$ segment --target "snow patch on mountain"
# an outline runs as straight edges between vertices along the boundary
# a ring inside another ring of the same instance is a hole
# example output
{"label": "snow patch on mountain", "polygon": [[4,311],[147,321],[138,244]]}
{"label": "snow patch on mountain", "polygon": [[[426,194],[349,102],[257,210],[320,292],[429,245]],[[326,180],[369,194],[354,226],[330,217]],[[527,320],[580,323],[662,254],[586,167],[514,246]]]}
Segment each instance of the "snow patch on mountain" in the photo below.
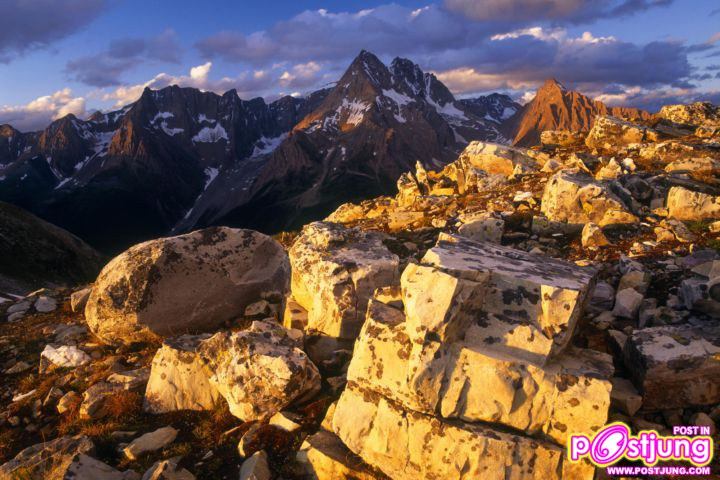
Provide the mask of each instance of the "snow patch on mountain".
{"label": "snow patch on mountain", "polygon": [[192,143],[215,143],[221,140],[228,140],[228,136],[226,131],[219,123],[212,127],[205,127],[198,132],[192,139]]}
{"label": "snow patch on mountain", "polygon": [[205,189],[213,182],[218,175],[219,171],[219,169],[212,167],[207,167],[204,172],[206,177],[204,188]]}
{"label": "snow patch on mountain", "polygon": [[389,98],[395,102],[399,106],[403,106],[413,102],[415,100],[395,90],[383,90],[382,92],[385,97]]}
{"label": "snow patch on mountain", "polygon": [[355,125],[361,123],[364,118],[365,114],[371,107],[369,104],[356,100],[350,101],[343,99],[343,104],[339,107],[338,112],[341,115],[346,114],[347,116],[345,122],[346,124]]}
{"label": "snow patch on mountain", "polygon": [[280,143],[288,137],[287,132],[279,136],[270,138],[262,136],[256,143],[251,157],[254,158],[271,153],[280,145]]}

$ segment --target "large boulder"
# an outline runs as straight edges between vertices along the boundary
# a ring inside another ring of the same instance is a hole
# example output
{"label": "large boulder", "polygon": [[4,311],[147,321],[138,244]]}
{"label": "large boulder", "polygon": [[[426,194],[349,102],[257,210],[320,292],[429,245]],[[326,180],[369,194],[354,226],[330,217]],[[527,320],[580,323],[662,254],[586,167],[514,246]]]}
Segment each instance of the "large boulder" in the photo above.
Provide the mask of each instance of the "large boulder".
{"label": "large boulder", "polygon": [[475,242],[455,235],[441,234],[436,246],[427,251],[420,265],[410,264],[403,273],[401,282],[405,312],[410,326],[408,330],[412,343],[422,343],[426,337],[436,338],[440,341],[453,338],[461,332],[476,345],[542,364],[567,346],[594,284],[594,271],[565,262],[486,242]]}
{"label": "large boulder", "polygon": [[261,293],[269,291],[286,292],[289,282],[290,270],[287,256],[279,243],[267,236],[254,231],[215,227],[179,236],[153,240],[134,246],[111,261],[99,275],[85,309],[86,320],[94,334],[107,344],[126,344],[157,339],[185,333],[212,331],[225,322],[242,315],[246,307],[259,299]]}
{"label": "large boulder", "polygon": [[333,419],[333,429],[344,444],[370,464],[395,480],[415,480],[421,478],[450,478],[464,480],[484,478],[501,479],[534,479],[551,480],[564,478],[593,479],[593,468],[583,463],[573,464],[566,459],[565,448],[540,440],[492,429],[482,424],[449,422],[426,414],[407,411],[396,403],[375,392],[349,384],[339,400]]}
{"label": "large boulder", "polygon": [[635,223],[639,220],[630,210],[628,206],[612,191],[608,183],[596,181],[590,176],[575,169],[558,171],[547,183],[542,198],[541,211],[550,221],[581,225],[592,222],[600,226],[615,224],[628,224]]}
{"label": "large boulder", "polygon": [[209,381],[228,402],[231,413],[244,421],[266,419],[293,403],[311,398],[320,390],[320,376],[317,368],[300,348],[300,342],[289,335],[288,330],[271,320],[253,322],[247,330],[235,332],[221,332],[202,342],[197,351],[201,361],[210,373]]}
{"label": "large boulder", "polygon": [[602,115],[596,117],[594,123],[593,127],[588,134],[585,140],[586,145],[590,148],[606,151],[615,151],[625,146],[647,142],[657,141],[659,137],[657,132],[647,127],[621,120],[612,116]]}
{"label": "large boulder", "polygon": [[521,148],[498,144],[472,141],[459,156],[458,162],[465,166],[482,170],[490,174],[498,174],[509,176],[518,171],[523,173],[538,171],[549,158],[546,154]]}
{"label": "large boulder", "polygon": [[671,187],[667,196],[667,202],[668,216],[675,219],[688,221],[714,219],[720,219],[720,196],[716,196],[692,190],[679,186]]}
{"label": "large boulder", "polygon": [[409,264],[401,276],[401,294],[379,289],[368,305],[367,317],[347,371],[347,384],[331,417],[332,430],[345,446],[373,467],[394,479],[435,478],[567,478],[592,479],[594,468],[586,463],[571,464],[564,460],[563,446],[572,432],[595,431],[607,422],[613,368],[609,355],[567,346],[594,280],[594,272],[565,263],[490,243],[474,242],[459,236],[441,234],[436,246],[427,251],[420,264]]}
{"label": "large boulder", "polygon": [[439,350],[429,341],[419,344],[413,341],[412,326],[400,309],[375,300],[370,303],[367,319],[357,343],[347,376],[348,382],[376,392],[413,410],[432,415],[439,411],[442,418],[476,422],[495,422],[521,430],[531,435],[544,434],[563,445],[573,432],[595,431],[605,424],[610,403],[611,378],[613,371],[611,356],[596,351],[571,348],[543,366],[520,360],[507,353],[496,352],[464,339],[447,343]]}
{"label": "large boulder", "polygon": [[709,102],[697,102],[690,104],[669,105],[663,106],[657,115],[660,117],[682,125],[693,125],[720,126],[720,107],[716,106]]}
{"label": "large boulder", "polygon": [[661,326],[635,330],[629,338],[624,350],[625,362],[633,376],[634,383],[643,394],[643,407],[650,410],[665,410],[675,408],[685,408],[695,405],[714,405],[720,401],[720,324],[711,323],[701,326],[686,325],[672,326]]}
{"label": "large boulder", "polygon": [[398,284],[399,278],[399,258],[388,250],[381,234],[346,228],[340,225],[327,222],[315,222],[305,227],[289,251],[292,268],[292,298],[308,312],[306,330],[319,332],[330,337],[351,340],[356,338],[362,326],[367,302],[376,288]]}

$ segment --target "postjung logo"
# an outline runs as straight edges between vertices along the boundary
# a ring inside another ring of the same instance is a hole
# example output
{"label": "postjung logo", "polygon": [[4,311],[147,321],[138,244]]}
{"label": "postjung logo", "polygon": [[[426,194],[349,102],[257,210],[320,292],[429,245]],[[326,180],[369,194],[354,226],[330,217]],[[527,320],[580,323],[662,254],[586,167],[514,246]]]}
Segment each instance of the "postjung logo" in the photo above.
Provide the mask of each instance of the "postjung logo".
{"label": "postjung logo", "polygon": [[[591,438],[581,434],[571,436],[568,445],[568,455],[571,462],[576,462],[586,458],[597,466],[602,467],[614,464],[622,459],[633,461],[639,461],[648,466],[654,466],[657,462],[669,460],[678,461],[686,461],[696,466],[705,466],[711,462],[713,455],[713,441],[710,435],[710,429],[706,427],[675,427],[672,436],[664,436],[653,430],[644,430],[633,436],[629,427],[620,421],[606,426]],[[675,435],[677,433],[701,433],[697,436]]]}

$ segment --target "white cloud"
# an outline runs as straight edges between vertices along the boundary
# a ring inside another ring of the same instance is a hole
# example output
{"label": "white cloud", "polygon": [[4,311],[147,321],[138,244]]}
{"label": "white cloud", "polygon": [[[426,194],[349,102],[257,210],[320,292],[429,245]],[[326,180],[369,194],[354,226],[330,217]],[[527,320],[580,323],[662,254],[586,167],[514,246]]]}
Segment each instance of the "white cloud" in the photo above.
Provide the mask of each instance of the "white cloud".
{"label": "white cloud", "polygon": [[31,131],[44,128],[49,122],[71,114],[82,118],[86,113],[86,101],[84,97],[73,97],[71,89],[65,88],[50,95],[39,97],[24,105],[12,106],[7,105],[0,107],[0,123],[8,123],[22,131]]}
{"label": "white cloud", "polygon": [[207,63],[190,68],[189,75],[176,76],[165,73],[160,73],[148,81],[134,85],[125,85],[109,91],[101,90],[93,92],[93,97],[106,102],[114,102],[114,107],[119,108],[135,101],[139,98],[145,88],[158,89],[173,85],[197,88],[204,91],[210,91],[220,94],[235,88],[241,98],[251,98],[264,95],[271,95],[274,87],[287,86],[281,82],[286,81],[288,85],[296,85],[299,79],[307,80],[312,73],[321,69],[310,64],[297,65],[290,70],[284,81],[282,76],[273,76],[272,72],[264,70],[245,71],[234,77],[222,77],[214,80],[211,75],[213,65],[211,61]]}

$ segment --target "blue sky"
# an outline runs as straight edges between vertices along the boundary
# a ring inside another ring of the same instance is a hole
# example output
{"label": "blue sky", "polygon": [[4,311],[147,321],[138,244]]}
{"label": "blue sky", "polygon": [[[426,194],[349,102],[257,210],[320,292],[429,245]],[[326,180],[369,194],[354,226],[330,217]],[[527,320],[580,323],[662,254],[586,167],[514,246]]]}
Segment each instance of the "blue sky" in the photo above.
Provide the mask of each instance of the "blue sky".
{"label": "blue sky", "polygon": [[23,130],[36,129],[65,114],[87,115],[96,109],[108,110],[135,100],[144,87],[160,88],[173,83],[220,92],[235,87],[243,99],[261,95],[271,100],[282,94],[303,94],[337,79],[355,55],[364,47],[387,61],[398,55],[414,60],[425,70],[434,72],[458,97],[500,91],[526,101],[545,78],[554,77],[569,86],[614,105],[633,105],[655,110],[661,104],[698,99],[720,100],[720,3],[716,0],[555,0],[315,1],[217,1],[213,2],[129,0],[5,0],[0,21],[0,123],[10,123]]}

